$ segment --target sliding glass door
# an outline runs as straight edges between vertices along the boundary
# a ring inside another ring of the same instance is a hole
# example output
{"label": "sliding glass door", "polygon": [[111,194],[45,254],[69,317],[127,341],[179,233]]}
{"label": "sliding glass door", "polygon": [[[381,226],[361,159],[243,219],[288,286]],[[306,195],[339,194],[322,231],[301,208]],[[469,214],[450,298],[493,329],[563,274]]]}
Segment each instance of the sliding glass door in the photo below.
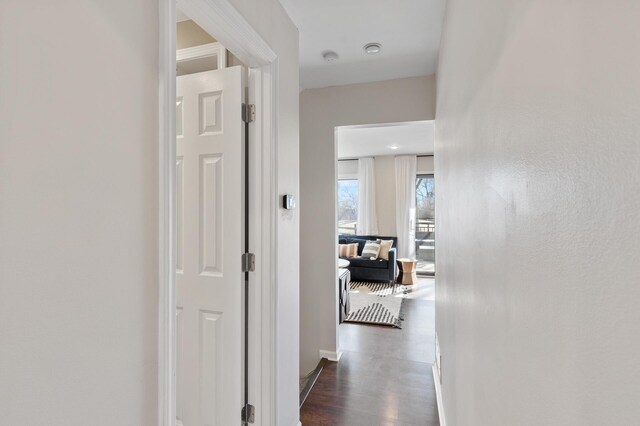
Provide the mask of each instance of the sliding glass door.
{"label": "sliding glass door", "polygon": [[423,275],[435,275],[435,182],[433,174],[423,174],[416,177],[416,222],[415,237],[416,245],[417,273]]}

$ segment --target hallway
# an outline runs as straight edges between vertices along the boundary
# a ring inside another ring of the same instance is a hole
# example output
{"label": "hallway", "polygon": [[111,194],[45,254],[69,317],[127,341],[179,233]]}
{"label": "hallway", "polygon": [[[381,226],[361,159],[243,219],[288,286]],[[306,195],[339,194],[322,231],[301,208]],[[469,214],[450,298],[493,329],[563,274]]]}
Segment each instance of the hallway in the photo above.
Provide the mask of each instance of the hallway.
{"label": "hallway", "polygon": [[344,352],[339,363],[328,362],[315,383],[301,410],[301,421],[304,426],[320,425],[371,426],[381,425],[406,426],[439,426],[436,398],[431,367],[435,359],[434,278],[420,278],[412,292],[408,294],[403,306],[404,320],[402,329],[343,323],[340,327],[340,337],[341,347]]}

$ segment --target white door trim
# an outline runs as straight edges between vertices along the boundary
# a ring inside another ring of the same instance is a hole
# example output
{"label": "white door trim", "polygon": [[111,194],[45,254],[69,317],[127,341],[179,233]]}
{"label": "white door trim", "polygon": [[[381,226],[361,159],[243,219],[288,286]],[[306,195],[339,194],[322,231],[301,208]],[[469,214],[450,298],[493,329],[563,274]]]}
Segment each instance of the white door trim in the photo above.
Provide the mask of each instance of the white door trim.
{"label": "white door trim", "polygon": [[[276,359],[275,346],[276,330],[275,315],[277,271],[276,267],[277,229],[277,109],[278,77],[277,56],[264,40],[246,21],[228,0],[178,0],[178,7],[249,67],[249,100],[256,105],[256,121],[252,124],[250,146],[250,186],[252,187],[250,221],[252,251],[256,254],[256,272],[250,274],[250,371],[249,402],[256,406],[256,425],[269,426],[275,425],[276,407]],[[175,0],[159,0],[159,207],[159,253],[158,420],[159,426],[175,426],[175,375],[176,371],[175,348],[175,313],[176,303],[175,280],[176,243],[175,190],[175,160],[176,156],[175,137],[176,35]]]}
{"label": "white door trim", "polygon": [[432,370],[435,387],[437,403],[438,410],[439,416],[440,426],[446,426],[446,420],[445,416],[442,392],[442,388],[440,375],[438,369],[438,367],[435,362],[432,366]]}
{"label": "white door trim", "polygon": [[176,51],[176,62],[205,58],[215,56],[217,64],[217,69],[221,69],[226,67],[226,49],[218,42],[186,48],[180,49]]}

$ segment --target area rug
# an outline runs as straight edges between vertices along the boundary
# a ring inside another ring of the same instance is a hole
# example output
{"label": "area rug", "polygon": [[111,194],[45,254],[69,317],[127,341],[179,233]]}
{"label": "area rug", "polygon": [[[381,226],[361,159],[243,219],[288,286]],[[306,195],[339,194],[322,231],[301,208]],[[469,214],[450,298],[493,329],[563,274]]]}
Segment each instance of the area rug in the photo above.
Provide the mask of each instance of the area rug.
{"label": "area rug", "polygon": [[363,323],[381,325],[385,325],[400,328],[403,319],[402,310],[403,301],[408,290],[405,286],[385,283],[359,282],[351,282],[349,298],[350,302],[350,313],[344,321],[355,323]]}

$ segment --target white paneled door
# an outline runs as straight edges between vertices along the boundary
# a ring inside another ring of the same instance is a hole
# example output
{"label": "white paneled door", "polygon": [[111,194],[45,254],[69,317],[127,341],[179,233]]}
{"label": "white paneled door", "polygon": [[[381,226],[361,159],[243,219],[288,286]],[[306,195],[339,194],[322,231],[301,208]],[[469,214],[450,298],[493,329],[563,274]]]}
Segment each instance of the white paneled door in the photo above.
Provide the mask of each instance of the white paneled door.
{"label": "white paneled door", "polygon": [[242,67],[234,67],[177,77],[177,164],[176,194],[177,212],[177,319],[176,323],[177,365],[177,423],[186,426],[225,426],[240,425],[243,400],[243,275],[241,271],[241,257],[243,250],[243,164],[244,126],[241,113],[243,94]]}

